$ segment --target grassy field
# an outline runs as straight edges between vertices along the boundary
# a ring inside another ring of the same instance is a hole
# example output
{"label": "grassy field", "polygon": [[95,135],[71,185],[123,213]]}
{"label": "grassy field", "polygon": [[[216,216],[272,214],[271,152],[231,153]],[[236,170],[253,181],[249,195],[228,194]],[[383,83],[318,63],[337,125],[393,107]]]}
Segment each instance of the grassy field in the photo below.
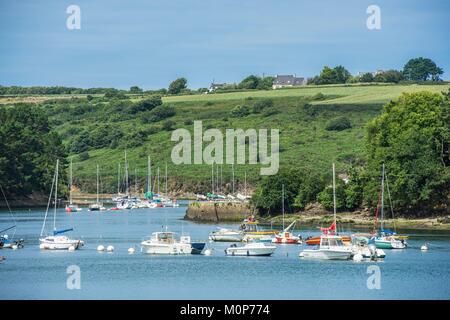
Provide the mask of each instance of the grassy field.
{"label": "grassy field", "polygon": [[[364,163],[364,148],[365,126],[368,121],[378,115],[384,103],[396,98],[403,92],[411,92],[424,91],[441,92],[449,90],[450,84],[444,85],[408,85],[339,86],[307,87],[296,89],[238,92],[232,93],[165,97],[162,101],[175,107],[176,113],[171,119],[175,123],[173,128],[185,128],[193,132],[192,121],[203,120],[203,129],[217,128],[223,131],[228,128],[280,129],[280,168],[291,167],[306,167],[314,171],[329,173],[332,161],[337,162],[337,172],[344,172],[352,163]],[[73,139],[83,131],[91,132],[104,125],[108,124],[126,134],[151,128],[158,129],[141,140],[139,146],[127,148],[131,183],[134,184],[136,171],[139,189],[144,185],[147,167],[147,155],[151,156],[154,176],[159,166],[161,179],[161,190],[164,189],[164,169],[167,162],[169,175],[169,189],[194,192],[209,191],[211,187],[211,165],[173,165],[170,156],[175,142],[170,141],[171,131],[160,130],[161,123],[143,123],[138,113],[135,117],[111,120],[112,115],[104,112],[105,102],[90,103],[88,112],[77,114],[73,111],[89,102],[78,102],[74,105],[69,102],[65,105],[49,105],[49,115],[52,126],[62,135],[64,143],[70,146]],[[119,161],[123,165],[125,148],[120,146],[89,150],[89,159],[82,162],[77,154],[70,154],[74,161],[74,177],[82,192],[94,192],[96,165],[100,164],[101,186],[102,192],[115,192],[117,185],[117,168]],[[236,105],[244,105],[250,108],[261,98],[271,98],[274,104],[270,113],[251,114],[244,117],[234,117],[229,113]],[[235,165],[236,184],[242,191],[245,173],[250,188],[256,185],[261,178],[258,165]],[[325,128],[328,120],[345,115],[350,120],[352,128],[342,131],[327,131]],[[224,165],[219,168],[219,178],[223,186],[231,181],[231,165]],[[321,92],[326,98],[318,100],[311,98]],[[313,108],[304,108],[307,103],[313,104]],[[36,97],[40,101],[44,101],[43,97]]]}

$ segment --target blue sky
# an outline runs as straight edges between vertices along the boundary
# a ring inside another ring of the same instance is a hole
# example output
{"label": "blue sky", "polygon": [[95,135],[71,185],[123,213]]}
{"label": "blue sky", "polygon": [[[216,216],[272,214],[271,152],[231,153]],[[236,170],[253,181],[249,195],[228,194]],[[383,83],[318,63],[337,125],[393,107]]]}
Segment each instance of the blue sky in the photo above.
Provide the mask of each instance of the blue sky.
{"label": "blue sky", "polygon": [[[342,63],[351,73],[393,68],[401,69],[409,58],[422,56],[431,58],[446,71],[443,78],[450,79],[450,1],[442,0],[348,0],[344,1],[262,0],[95,0],[39,0],[0,0],[0,85],[57,85],[83,87],[109,87],[128,88],[134,84],[147,89],[167,87],[171,80],[181,76],[187,77],[190,88],[206,87],[214,78],[216,82],[235,82],[250,74],[264,75],[295,74],[308,77],[318,74],[324,65],[334,66]],[[381,8],[381,30],[368,30],[366,26],[366,8],[374,3]],[[81,30],[66,29],[67,7],[76,3],[81,9]]]}

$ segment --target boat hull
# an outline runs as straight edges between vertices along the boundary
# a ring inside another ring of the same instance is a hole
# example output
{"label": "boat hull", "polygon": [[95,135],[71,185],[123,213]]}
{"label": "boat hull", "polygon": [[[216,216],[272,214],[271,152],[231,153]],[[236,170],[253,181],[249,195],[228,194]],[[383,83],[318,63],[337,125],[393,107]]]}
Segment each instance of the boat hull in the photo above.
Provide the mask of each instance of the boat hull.
{"label": "boat hull", "polygon": [[381,249],[405,249],[406,247],[406,246],[403,242],[399,241],[380,240],[375,240],[375,244],[376,248]]}
{"label": "boat hull", "polygon": [[352,254],[351,251],[335,250],[331,249],[327,250],[322,249],[316,250],[311,249],[306,249],[300,253],[300,257],[311,259],[326,260],[349,260]]}
{"label": "boat hull", "polygon": [[40,239],[40,248],[46,250],[67,250],[71,247],[74,247],[74,249],[80,249],[84,244],[84,242],[79,240],[69,240],[62,242],[52,242],[48,241],[45,239]]}
{"label": "boat hull", "polygon": [[244,235],[240,233],[234,232],[236,233],[218,233],[214,232],[209,235],[209,239],[213,241],[220,242],[239,242],[243,241]]}
{"label": "boat hull", "polygon": [[243,246],[245,247],[231,247],[226,249],[225,251],[227,255],[236,256],[268,256],[272,255],[275,251],[276,250],[276,246],[252,247],[247,247]]}
{"label": "boat hull", "polygon": [[191,243],[190,243],[192,248],[191,250],[191,254],[201,254],[206,244],[207,243],[201,242],[193,242]]}
{"label": "boat hull", "polygon": [[146,254],[163,255],[171,255],[192,254],[192,248],[191,244],[183,243],[161,244],[156,243],[152,243],[142,242],[141,245],[141,252]]}

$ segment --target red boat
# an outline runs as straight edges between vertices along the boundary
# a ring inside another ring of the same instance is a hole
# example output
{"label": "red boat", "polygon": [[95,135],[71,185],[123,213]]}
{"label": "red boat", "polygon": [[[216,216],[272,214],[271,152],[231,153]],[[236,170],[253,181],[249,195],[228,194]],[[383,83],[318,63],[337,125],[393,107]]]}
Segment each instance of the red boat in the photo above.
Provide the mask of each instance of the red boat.
{"label": "red boat", "polygon": [[296,244],[300,243],[300,238],[296,236],[295,236],[289,231],[295,223],[297,221],[293,221],[288,227],[278,234],[272,239],[272,243],[287,244]]}

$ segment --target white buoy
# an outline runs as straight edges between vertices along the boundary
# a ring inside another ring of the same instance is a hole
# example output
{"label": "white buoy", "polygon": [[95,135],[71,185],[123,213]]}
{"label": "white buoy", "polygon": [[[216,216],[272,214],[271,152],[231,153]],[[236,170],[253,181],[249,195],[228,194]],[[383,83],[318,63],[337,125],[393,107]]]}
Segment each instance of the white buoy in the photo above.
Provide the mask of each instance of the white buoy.
{"label": "white buoy", "polygon": [[131,247],[128,249],[128,253],[130,254],[134,254],[135,252],[135,248]]}
{"label": "white buoy", "polygon": [[11,249],[12,248],[14,250],[18,249],[18,247],[16,244],[12,245]]}
{"label": "white buoy", "polygon": [[71,251],[75,251],[75,246],[71,245],[68,249],[68,251],[73,252]]}
{"label": "white buoy", "polygon": [[45,249],[45,245],[44,244],[40,244],[39,247],[41,249]]}
{"label": "white buoy", "polygon": [[114,247],[111,245],[109,245],[106,250],[108,251],[106,252],[113,252],[114,251]]}
{"label": "white buoy", "polygon": [[99,252],[104,251],[105,251],[105,247],[103,245],[99,245],[97,248],[97,251],[101,251]]}
{"label": "white buoy", "polygon": [[428,248],[427,244],[425,244],[421,246],[421,251],[427,251],[428,249]]}
{"label": "white buoy", "polygon": [[204,251],[204,255],[209,256],[212,254],[212,250],[211,249],[207,249]]}
{"label": "white buoy", "polygon": [[363,255],[360,253],[358,253],[353,256],[353,261],[359,262],[363,260]]}

